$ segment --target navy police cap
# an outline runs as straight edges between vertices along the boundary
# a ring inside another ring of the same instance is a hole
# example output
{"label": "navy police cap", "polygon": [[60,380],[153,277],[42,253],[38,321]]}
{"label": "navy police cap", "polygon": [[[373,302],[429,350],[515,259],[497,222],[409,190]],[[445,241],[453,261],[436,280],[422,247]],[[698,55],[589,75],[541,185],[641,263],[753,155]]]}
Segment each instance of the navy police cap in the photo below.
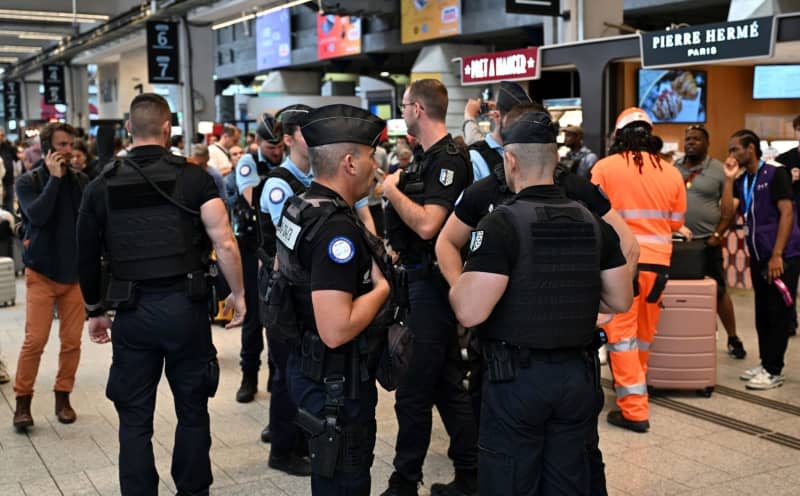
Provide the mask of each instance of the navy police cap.
{"label": "navy police cap", "polygon": [[374,148],[379,143],[382,132],[386,125],[385,121],[367,111],[360,108],[342,104],[335,104],[321,107],[311,111],[302,125],[301,130],[308,146],[312,147],[338,143],[348,143],[363,144]]}
{"label": "navy police cap", "polygon": [[551,120],[549,114],[542,112],[528,112],[521,116],[519,120],[511,126],[501,131],[504,145],[516,143],[536,143],[541,144],[556,143],[557,127]]}
{"label": "navy police cap", "polygon": [[500,84],[500,88],[496,100],[496,108],[504,114],[510,111],[514,106],[525,103],[531,103],[532,101],[530,97],[521,86],[517,82],[502,81]]}
{"label": "navy police cap", "polygon": [[310,106],[302,104],[293,104],[295,105],[290,105],[280,110],[275,117],[278,122],[285,125],[302,125],[309,113],[313,110]]}
{"label": "navy police cap", "polygon": [[282,135],[276,128],[276,120],[271,114],[264,112],[259,118],[258,124],[255,132],[259,138],[274,144],[278,142],[282,139]]}

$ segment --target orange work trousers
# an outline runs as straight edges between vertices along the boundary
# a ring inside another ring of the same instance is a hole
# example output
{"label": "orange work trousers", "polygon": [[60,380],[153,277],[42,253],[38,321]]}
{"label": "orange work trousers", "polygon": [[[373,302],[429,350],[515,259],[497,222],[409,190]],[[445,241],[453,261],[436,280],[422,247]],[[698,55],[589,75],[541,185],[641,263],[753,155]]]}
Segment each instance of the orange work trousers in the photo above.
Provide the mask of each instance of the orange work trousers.
{"label": "orange work trousers", "polygon": [[42,354],[49,337],[53,316],[53,308],[57,307],[59,318],[60,349],[57,374],[54,387],[54,391],[69,392],[73,390],[76,373],[80,357],[81,336],[86,316],[81,291],[78,283],[66,284],[56,282],[27,267],[25,271],[26,285],[26,313],[25,336],[18,360],[14,389],[17,396],[33,395],[35,381],[37,376]]}
{"label": "orange work trousers", "polygon": [[635,421],[649,420],[649,409],[646,378],[649,349],[655,335],[660,313],[661,294],[666,281],[665,276],[658,273],[640,269],[637,275],[638,290],[635,294],[632,306],[627,312],[615,315],[605,328],[608,341],[607,348],[614,380],[617,405],[626,419]]}

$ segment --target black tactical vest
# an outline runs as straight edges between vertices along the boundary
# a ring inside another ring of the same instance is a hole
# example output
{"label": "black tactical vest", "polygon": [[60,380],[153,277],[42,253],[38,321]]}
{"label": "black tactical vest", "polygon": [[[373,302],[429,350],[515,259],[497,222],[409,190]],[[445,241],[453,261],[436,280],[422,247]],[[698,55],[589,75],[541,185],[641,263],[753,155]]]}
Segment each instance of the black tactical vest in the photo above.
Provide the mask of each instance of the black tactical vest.
{"label": "black tactical vest", "polygon": [[105,241],[110,261],[110,270],[116,279],[126,281],[141,281],[183,275],[205,268],[210,250],[210,244],[200,218],[200,213],[186,208],[183,193],[183,175],[187,164],[184,158],[165,153],[161,159],[143,168],[126,159],[118,160],[104,170],[103,177],[106,187],[106,201],[107,223],[105,231]]}
{"label": "black tactical vest", "polygon": [[600,225],[592,214],[580,204],[571,200],[561,204],[544,203],[527,199],[516,199],[499,207],[513,224],[519,240],[519,252],[506,291],[487,320],[480,328],[480,336],[484,339],[504,341],[515,346],[538,349],[578,348],[586,346],[592,341],[600,299],[600,264],[602,244]]}
{"label": "black tactical vest", "polygon": [[[274,258],[276,254],[276,230],[270,216],[262,213],[260,214],[261,236],[262,240],[261,245],[264,251],[270,258]],[[306,191],[306,186],[292,174],[290,170],[284,167],[279,167],[270,171],[267,176],[261,183],[261,191],[263,191],[263,186],[267,179],[274,177],[287,181],[295,196],[300,195]]]}
{"label": "black tactical vest", "polygon": [[484,139],[470,144],[469,149],[478,152],[487,164],[489,169],[500,181],[505,186],[504,161],[503,156],[489,145]]}
{"label": "black tactical vest", "polygon": [[[385,220],[387,237],[393,249],[399,253],[403,263],[415,263],[421,259],[435,259],[434,248],[436,239],[424,240],[408,227],[389,202],[385,210]],[[403,178],[398,187],[405,195],[418,204],[424,204],[426,162],[438,158],[427,153],[419,160],[415,159],[403,172]],[[457,145],[448,134],[449,141],[443,145],[443,149],[435,151],[437,155],[444,152],[450,160],[461,161],[468,176],[467,184],[472,184],[472,167],[466,149]]]}

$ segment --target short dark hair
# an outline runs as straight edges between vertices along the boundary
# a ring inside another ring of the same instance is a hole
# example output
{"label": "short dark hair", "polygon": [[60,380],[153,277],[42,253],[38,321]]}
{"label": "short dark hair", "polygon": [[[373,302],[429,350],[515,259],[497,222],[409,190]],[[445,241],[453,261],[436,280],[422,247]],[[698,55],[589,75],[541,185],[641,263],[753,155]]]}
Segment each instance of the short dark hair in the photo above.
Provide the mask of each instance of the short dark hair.
{"label": "short dark hair", "polygon": [[444,122],[446,117],[448,102],[448,93],[446,87],[439,81],[435,79],[420,79],[412,83],[409,87],[409,97],[413,100],[421,103],[425,111],[431,119]]}
{"label": "short dark hair", "polygon": [[87,158],[87,162],[92,160],[93,158],[86,143],[83,139],[77,138],[73,144],[73,150],[77,150],[82,151]]}
{"label": "short dark hair", "polygon": [[184,139],[183,135],[175,135],[171,137],[171,146],[176,147],[178,147]]}
{"label": "short dark hair", "polygon": [[800,115],[799,115],[792,121],[793,129],[798,130],[800,130]]}
{"label": "short dark hair", "polygon": [[171,112],[167,101],[161,96],[154,93],[142,93],[134,98],[131,103],[130,110],[130,122],[131,132],[135,137],[144,138],[155,138],[160,136],[162,127],[164,122],[171,122]]}
{"label": "short dark hair", "polygon": [[751,130],[747,129],[743,129],[736,132],[731,136],[737,138],[743,147],[746,148],[753,143],[756,155],[759,160],[762,156],[761,141],[757,134]]}
{"label": "short dark hair", "polygon": [[40,132],[40,143],[46,143],[52,147],[52,137],[56,131],[61,131],[66,133],[72,136],[75,136],[76,132],[74,127],[69,124],[65,123],[55,122],[57,123],[50,123],[44,126]]}

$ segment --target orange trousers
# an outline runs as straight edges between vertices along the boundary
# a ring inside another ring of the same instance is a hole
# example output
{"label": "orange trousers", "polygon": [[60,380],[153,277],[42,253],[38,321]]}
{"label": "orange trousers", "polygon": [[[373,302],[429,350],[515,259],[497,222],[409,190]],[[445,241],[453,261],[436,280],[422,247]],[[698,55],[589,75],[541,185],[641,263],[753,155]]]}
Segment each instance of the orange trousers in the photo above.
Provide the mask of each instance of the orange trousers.
{"label": "orange trousers", "polygon": [[42,354],[49,337],[53,316],[53,308],[57,307],[59,318],[60,349],[57,374],[54,387],[55,391],[72,392],[80,356],[81,336],[86,316],[81,291],[78,283],[64,284],[56,282],[26,267],[25,273],[26,283],[26,313],[25,338],[20,352],[15,379],[14,390],[17,396],[33,395],[35,381],[37,376]]}
{"label": "orange trousers", "polygon": [[[643,421],[649,419],[649,409],[646,378],[649,349],[655,335],[660,313],[661,291],[658,287],[658,274],[654,272],[640,271],[637,276],[638,292],[629,311],[615,316],[605,327],[608,342],[607,349],[615,384],[616,402],[624,417],[630,421]],[[654,302],[646,301],[653,291],[656,286],[657,297]]]}

